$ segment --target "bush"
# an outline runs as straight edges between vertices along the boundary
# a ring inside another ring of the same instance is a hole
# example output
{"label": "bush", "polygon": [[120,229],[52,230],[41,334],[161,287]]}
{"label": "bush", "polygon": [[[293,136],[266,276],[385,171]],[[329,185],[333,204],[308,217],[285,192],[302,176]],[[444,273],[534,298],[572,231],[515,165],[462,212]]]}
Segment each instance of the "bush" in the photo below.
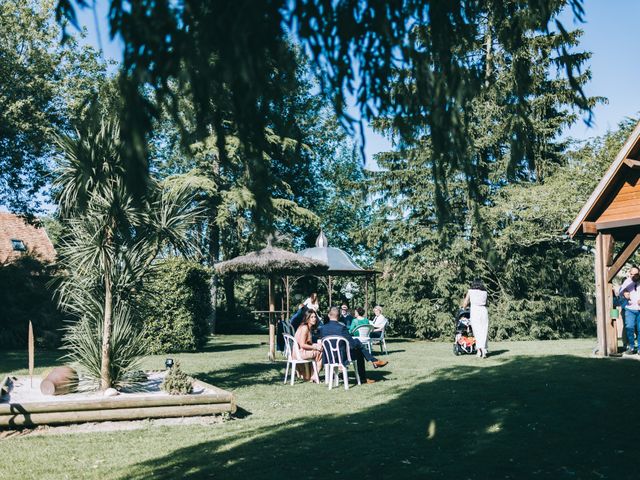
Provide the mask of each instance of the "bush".
{"label": "bush", "polygon": [[191,393],[193,388],[193,379],[181,370],[179,362],[177,360],[166,375],[161,385],[161,389],[172,395],[182,395]]}
{"label": "bush", "polygon": [[169,258],[158,262],[153,271],[145,283],[142,294],[137,297],[137,315],[142,326],[143,334],[148,342],[151,353],[162,353],[182,351],[196,351],[202,348],[207,341],[208,331],[207,319],[211,313],[210,291],[209,286],[211,275],[210,270],[194,262],[179,258]]}
{"label": "bush", "polygon": [[57,348],[60,344],[63,324],[66,317],[59,309],[54,298],[53,289],[49,286],[53,273],[52,268],[29,256],[25,256],[10,264],[0,265],[0,347],[8,349],[19,348],[26,348],[27,342],[29,319],[33,322],[34,333],[37,346],[48,349]]}

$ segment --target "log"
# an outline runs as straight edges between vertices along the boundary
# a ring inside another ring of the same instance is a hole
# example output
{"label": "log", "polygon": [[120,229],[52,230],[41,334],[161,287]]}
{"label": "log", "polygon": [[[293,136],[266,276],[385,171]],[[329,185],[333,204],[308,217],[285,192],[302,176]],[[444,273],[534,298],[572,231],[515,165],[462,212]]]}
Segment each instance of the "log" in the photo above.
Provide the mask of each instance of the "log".
{"label": "log", "polygon": [[142,397],[130,398],[126,396],[122,397],[111,397],[107,399],[91,400],[18,403],[0,404],[0,415],[64,412],[100,410],[113,410],[118,409],[169,406],[205,405],[231,403],[236,405],[232,393],[226,392],[222,394],[217,393],[211,394],[178,395],[174,396],[163,395],[152,397]]}
{"label": "log", "polygon": [[49,374],[41,383],[40,388],[42,393],[46,395],[60,395],[74,392],[77,388],[78,384],[78,375],[76,371],[70,367],[66,366],[54,368]]}
{"label": "log", "polygon": [[0,415],[0,427],[15,427],[47,424],[48,425],[70,423],[75,423],[99,421],[134,420],[153,418],[163,418],[213,415],[231,411],[232,403],[219,403],[217,404],[161,407],[129,408],[101,410],[39,413],[25,413],[10,415]]}

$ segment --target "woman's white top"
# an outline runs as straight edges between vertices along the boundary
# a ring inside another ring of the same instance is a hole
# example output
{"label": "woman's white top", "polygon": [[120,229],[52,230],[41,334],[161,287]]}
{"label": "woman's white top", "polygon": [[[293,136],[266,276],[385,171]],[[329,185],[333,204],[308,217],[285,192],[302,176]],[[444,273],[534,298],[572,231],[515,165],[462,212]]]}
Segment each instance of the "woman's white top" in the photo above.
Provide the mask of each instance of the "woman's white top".
{"label": "woman's white top", "polygon": [[483,290],[471,289],[469,291],[469,301],[471,306],[486,306],[487,300],[487,292]]}
{"label": "woman's white top", "polygon": [[372,323],[374,327],[375,331],[383,330],[388,322],[388,320],[382,314],[375,316],[375,317]]}
{"label": "woman's white top", "polygon": [[318,312],[319,308],[319,302],[312,302],[311,298],[310,297],[305,300],[304,305],[309,309],[311,309],[317,312]]}

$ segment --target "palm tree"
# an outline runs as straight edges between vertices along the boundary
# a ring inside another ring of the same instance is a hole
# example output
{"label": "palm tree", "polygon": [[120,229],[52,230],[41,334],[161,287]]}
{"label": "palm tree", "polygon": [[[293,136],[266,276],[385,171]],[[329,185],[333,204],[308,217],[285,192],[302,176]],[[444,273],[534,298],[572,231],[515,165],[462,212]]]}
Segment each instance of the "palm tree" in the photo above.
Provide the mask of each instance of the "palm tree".
{"label": "palm tree", "polygon": [[198,212],[187,189],[168,189],[149,178],[144,198],[135,198],[125,179],[127,173],[121,149],[119,125],[115,119],[91,117],[83,129],[73,136],[60,135],[57,140],[62,153],[54,186],[59,207],[59,214],[68,231],[59,255],[67,273],[58,290],[60,305],[80,318],[79,322],[68,330],[66,340],[70,358],[83,367],[87,375],[99,382],[99,389],[125,384],[127,374],[144,351],[140,336],[132,329],[131,298],[160,252],[169,245],[187,254],[191,249],[188,239],[189,228],[196,220]]}

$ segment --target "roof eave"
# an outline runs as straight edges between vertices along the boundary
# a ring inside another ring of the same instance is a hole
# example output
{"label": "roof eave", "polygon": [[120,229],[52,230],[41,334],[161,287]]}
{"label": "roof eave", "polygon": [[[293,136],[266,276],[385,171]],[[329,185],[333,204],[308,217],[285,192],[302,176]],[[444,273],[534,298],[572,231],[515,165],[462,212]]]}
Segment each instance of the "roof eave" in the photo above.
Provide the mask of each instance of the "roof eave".
{"label": "roof eave", "polygon": [[582,233],[581,226],[593,209],[597,202],[622,166],[625,160],[639,139],[640,135],[640,121],[638,123],[625,143],[618,153],[615,159],[599,183],[570,226],[567,231],[568,235],[573,238],[577,235]]}

